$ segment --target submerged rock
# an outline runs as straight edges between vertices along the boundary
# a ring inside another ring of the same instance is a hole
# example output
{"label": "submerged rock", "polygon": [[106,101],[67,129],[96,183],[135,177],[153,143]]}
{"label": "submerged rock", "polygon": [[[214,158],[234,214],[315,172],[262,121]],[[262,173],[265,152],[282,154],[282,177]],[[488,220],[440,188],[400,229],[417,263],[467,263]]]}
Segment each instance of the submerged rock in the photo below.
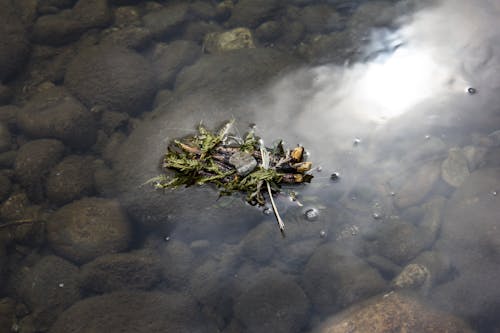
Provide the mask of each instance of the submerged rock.
{"label": "submerged rock", "polygon": [[99,107],[112,111],[124,112],[135,115],[146,110],[152,103],[156,89],[156,83],[152,69],[148,62],[139,54],[126,48],[110,45],[88,47],[80,52],[71,62],[68,66],[65,77],[65,84],[88,108]]}
{"label": "submerged rock", "polygon": [[131,228],[127,218],[117,201],[113,200],[98,198],[85,198],[62,207],[51,216],[47,224],[47,235],[49,244],[54,251],[60,255],[74,262],[79,264],[87,262],[101,255],[123,251],[128,247],[131,239]]}
{"label": "submerged rock", "polygon": [[378,296],[362,303],[349,308],[342,312],[333,316],[312,332],[319,333],[361,333],[370,332],[374,333],[397,332],[416,332],[439,333],[443,332],[470,333],[474,332],[464,321],[447,313],[436,311],[415,299],[400,293],[392,293],[382,296]]}
{"label": "submerged rock", "polygon": [[222,32],[215,32],[209,33],[205,36],[203,44],[203,48],[206,52],[211,53],[220,53],[235,50],[247,48],[256,48],[253,40],[253,36],[250,30],[246,28],[236,28],[230,31]]}
{"label": "submerged rock", "polygon": [[105,293],[122,290],[141,289],[148,289],[160,280],[161,267],[159,264],[159,257],[148,251],[133,251],[135,252],[104,255],[82,266],[82,271],[81,275],[82,287],[89,291],[100,293]]}
{"label": "submerged rock", "polygon": [[317,311],[324,313],[330,313],[336,311],[364,298],[377,294],[385,289],[386,285],[384,280],[377,271],[360,258],[346,250],[331,244],[325,244],[317,249],[306,264],[302,277],[302,281],[306,291]]}
{"label": "submerged rock", "polygon": [[44,190],[43,186],[45,178],[49,171],[62,157],[64,150],[64,146],[60,141],[52,139],[41,139],[28,142],[20,148],[16,157],[14,171],[17,179],[25,189],[30,199],[36,201],[41,201],[44,194]]}
{"label": "submerged rock", "polygon": [[301,332],[301,329],[305,326],[309,313],[310,304],[306,296],[300,287],[294,281],[290,276],[285,275],[278,271],[271,269],[260,271],[245,283],[241,295],[236,298],[234,308],[234,315],[243,325],[245,332],[267,332],[286,333]]}
{"label": "submerged rock", "polygon": [[75,304],[61,315],[48,332],[53,333],[60,333],[75,332],[82,333],[105,332],[140,333],[163,332],[190,333],[215,332],[216,328],[209,322],[202,317],[194,300],[188,296],[178,293],[126,291],[128,292],[116,292],[104,295],[87,298]]}
{"label": "submerged rock", "polygon": [[264,21],[274,16],[279,9],[280,5],[280,0],[240,0],[234,5],[228,23],[232,27],[236,27],[240,26],[254,28]]}
{"label": "submerged rock", "polygon": [[172,4],[167,4],[164,8],[150,12],[143,17],[144,26],[152,32],[156,38],[160,39],[174,34],[186,20],[189,8],[187,3],[174,3]]}
{"label": "submerged rock", "polygon": [[453,187],[459,187],[466,179],[470,173],[468,167],[468,161],[463,151],[459,148],[454,148],[449,150],[447,159],[444,160],[441,166],[441,173],[443,180]]}
{"label": "submerged rock", "polygon": [[18,293],[27,304],[32,312],[31,316],[33,324],[38,331],[46,331],[63,311],[81,298],[78,274],[79,272],[78,267],[63,259],[55,256],[45,256],[32,267],[23,267],[21,275],[22,279],[13,283],[19,283],[18,289]]}

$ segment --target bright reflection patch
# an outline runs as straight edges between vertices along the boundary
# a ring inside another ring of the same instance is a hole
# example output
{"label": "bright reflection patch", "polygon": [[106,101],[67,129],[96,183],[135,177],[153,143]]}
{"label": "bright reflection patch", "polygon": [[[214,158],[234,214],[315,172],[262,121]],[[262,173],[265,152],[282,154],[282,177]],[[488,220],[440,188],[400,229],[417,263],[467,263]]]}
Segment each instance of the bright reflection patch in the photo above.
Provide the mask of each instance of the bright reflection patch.
{"label": "bright reflection patch", "polygon": [[413,51],[408,49],[400,48],[391,55],[382,61],[375,62],[368,64],[365,75],[360,79],[359,87],[362,98],[372,105],[376,110],[380,119],[385,119],[393,117],[403,113],[411,107],[436,93],[439,90],[443,88],[442,76],[437,65],[432,59],[430,55],[423,52]]}

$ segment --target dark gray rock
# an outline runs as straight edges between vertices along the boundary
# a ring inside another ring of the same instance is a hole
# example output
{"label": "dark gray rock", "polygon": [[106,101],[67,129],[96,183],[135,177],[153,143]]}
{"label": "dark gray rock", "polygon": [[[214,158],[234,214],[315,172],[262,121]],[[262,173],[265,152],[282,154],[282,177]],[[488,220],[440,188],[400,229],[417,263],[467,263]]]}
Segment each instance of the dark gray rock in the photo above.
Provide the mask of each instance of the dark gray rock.
{"label": "dark gray rock", "polygon": [[121,290],[144,289],[148,289],[161,280],[161,267],[159,263],[159,257],[153,253],[148,251],[133,251],[135,252],[104,255],[82,266],[81,279],[83,288],[89,291],[97,293],[107,293]]}
{"label": "dark gray rock", "polygon": [[427,234],[427,231],[416,227],[412,224],[404,221],[385,221],[377,226],[373,236],[374,240],[366,245],[371,253],[376,253],[400,265],[407,263],[418,255],[422,251],[429,246],[431,240],[434,240],[435,235]]}
{"label": "dark gray rock", "polygon": [[49,332],[56,333],[76,332],[80,333],[103,332],[141,333],[160,332],[192,333],[211,332],[216,331],[215,327],[203,319],[194,300],[187,296],[177,293],[145,292],[131,291],[129,292],[119,292],[88,298],[75,304],[60,316]]}
{"label": "dark gray rock", "polygon": [[34,138],[52,138],[61,140],[64,144],[77,149],[83,149],[88,148],[96,142],[97,125],[92,113],[85,108],[82,104],[62,89],[58,88],[53,88],[46,91],[41,92],[34,97],[23,109],[18,112],[17,119],[17,123],[20,129],[28,136]]}
{"label": "dark gray rock", "polygon": [[268,21],[261,24],[256,28],[255,32],[255,36],[259,41],[264,42],[270,42],[274,41],[279,38],[283,31],[281,26],[279,22],[277,21]]}
{"label": "dark gray rock", "polygon": [[231,27],[245,27],[254,28],[267,19],[272,18],[277,12],[280,6],[280,0],[241,0],[233,7],[228,23]]}
{"label": "dark gray rock", "polygon": [[179,28],[186,20],[189,7],[187,3],[181,3],[168,4],[162,9],[150,12],[143,17],[144,26],[154,34],[156,38],[163,38],[168,37],[177,32]]}
{"label": "dark gray rock", "polygon": [[87,262],[101,255],[119,252],[125,250],[129,245],[131,238],[131,228],[128,220],[117,201],[98,198],[85,198],[64,206],[55,212],[50,218],[47,224],[47,235],[49,244],[54,251],[60,255],[74,262],[79,264]]}
{"label": "dark gray rock", "polygon": [[275,248],[276,232],[276,226],[270,223],[263,222],[250,231],[240,243],[242,255],[259,263],[266,263],[272,258],[276,250]]}
{"label": "dark gray rock", "polygon": [[29,44],[24,27],[20,19],[15,12],[11,0],[2,0],[0,3],[0,7],[2,10],[0,13],[0,36],[2,36],[0,43],[0,82],[1,82],[11,77],[18,71],[27,59],[29,54]]}
{"label": "dark gray rock", "polygon": [[302,277],[302,282],[305,288],[307,294],[316,310],[322,313],[330,313],[345,307],[355,302],[383,291],[387,284],[378,272],[361,259],[353,254],[348,250],[341,248],[331,244],[325,244],[317,249],[311,257],[305,267]]}
{"label": "dark gray rock", "polygon": [[160,87],[172,87],[175,81],[175,78],[178,73],[183,67],[193,64],[198,59],[201,54],[201,48],[196,42],[178,40],[166,45],[158,45],[155,51],[155,54],[153,58],[153,63]]}
{"label": "dark gray rock", "polygon": [[4,105],[9,104],[12,99],[13,95],[13,94],[12,90],[7,86],[0,83],[0,106]]}
{"label": "dark gray rock", "polygon": [[456,147],[449,150],[448,156],[441,165],[441,175],[443,180],[450,185],[454,187],[458,187],[466,180],[470,173],[468,166],[468,161],[463,151],[460,148]]}
{"label": "dark gray rock", "polygon": [[409,331],[410,332],[427,332],[431,333],[444,332],[469,333],[475,332],[465,321],[449,313],[438,311],[417,299],[405,294],[396,292],[388,294],[377,296],[359,304],[353,306],[328,318],[318,327],[311,332],[317,333],[343,333],[347,332],[356,333],[372,332],[377,333]]}
{"label": "dark gray rock", "polygon": [[137,114],[142,112],[151,105],[156,89],[154,74],[150,66],[142,56],[125,48],[108,45],[87,48],[78,54],[69,65],[65,77],[65,83],[72,92],[88,107],[103,107],[108,110]]}
{"label": "dark gray rock", "polygon": [[65,10],[52,15],[45,15],[38,18],[33,28],[33,39],[39,43],[53,45],[62,45],[76,40],[87,30],[93,28],[106,27],[111,21],[111,14],[106,0],[79,0],[72,9]]}
{"label": "dark gray rock", "polygon": [[189,246],[181,241],[175,240],[169,240],[163,250],[161,256],[162,272],[163,276],[167,281],[169,285],[175,288],[179,288],[185,286],[189,281],[189,277],[193,269],[194,255]]}
{"label": "dark gray rock", "polygon": [[0,153],[6,152],[6,151],[10,150],[12,146],[11,137],[10,131],[5,123],[0,122]]}
{"label": "dark gray rock", "polygon": [[0,332],[11,332],[13,326],[16,320],[16,301],[11,298],[0,298]]}
{"label": "dark gray rock", "polygon": [[67,43],[78,39],[85,29],[77,20],[72,17],[70,11],[67,10],[58,14],[49,15],[45,15],[38,18],[34,26],[32,35],[35,42],[46,44],[53,45],[63,45]]}
{"label": "dark gray rock", "polygon": [[32,267],[23,266],[20,280],[14,282],[19,284],[16,288],[18,293],[31,309],[35,328],[40,331],[46,331],[63,311],[81,298],[79,281],[78,277],[79,271],[78,267],[65,260],[55,256],[45,256]]}
{"label": "dark gray rock", "polygon": [[17,151],[13,150],[3,153],[0,153],[0,168],[11,169],[13,168],[17,155]]}
{"label": "dark gray rock", "polygon": [[21,146],[17,154],[14,169],[16,178],[26,190],[30,199],[36,202],[42,200],[44,192],[43,185],[46,176],[50,170],[62,157],[64,150],[64,146],[60,141],[51,139],[42,139],[29,142]]}
{"label": "dark gray rock", "polygon": [[304,7],[301,11],[299,18],[305,28],[307,32],[315,34],[322,33],[327,33],[338,30],[342,29],[344,25],[343,21],[341,17],[336,11],[334,5],[323,4],[315,5]]}
{"label": "dark gray rock", "polygon": [[91,195],[93,191],[93,171],[91,167],[93,158],[86,156],[71,155],[66,157],[59,163],[53,167],[46,181],[46,191],[47,197],[51,202],[62,205],[85,196]]}
{"label": "dark gray rock", "polygon": [[10,177],[8,177],[4,175],[0,175],[0,202],[2,202],[6,199],[7,199],[10,194],[12,186],[12,184],[9,178]]}
{"label": "dark gray rock", "polygon": [[433,299],[447,309],[452,309],[458,314],[476,320],[488,319],[497,321],[497,314],[500,309],[500,284],[498,278],[500,271],[498,264],[500,260],[500,230],[498,226],[498,216],[500,216],[500,196],[492,193],[500,188],[500,168],[484,168],[473,172],[453,194],[446,204],[440,234],[440,238],[436,243],[436,249],[449,258],[452,266],[459,272],[454,279],[436,288],[433,294]]}
{"label": "dark gray rock", "polygon": [[216,8],[211,3],[204,1],[198,0],[196,1],[195,1],[189,5],[189,14],[199,19],[208,21],[214,19],[216,15]]}
{"label": "dark gray rock", "polygon": [[221,26],[214,22],[194,21],[195,22],[190,22],[186,24],[185,28],[183,30],[182,38],[180,39],[187,40],[191,40],[201,44],[206,34],[216,32],[222,32],[223,30]]}
{"label": "dark gray rock", "polygon": [[245,332],[281,332],[286,333],[301,332],[307,321],[309,314],[310,304],[308,299],[301,288],[291,277],[273,269],[267,269],[259,272],[245,283],[242,289],[242,293],[236,298],[234,306],[234,316],[243,324]]}
{"label": "dark gray rock", "polygon": [[137,50],[141,50],[147,47],[151,43],[152,39],[152,34],[147,28],[131,26],[118,29],[111,29],[107,31],[104,31],[101,40],[101,44],[109,44],[122,47],[125,47]]}

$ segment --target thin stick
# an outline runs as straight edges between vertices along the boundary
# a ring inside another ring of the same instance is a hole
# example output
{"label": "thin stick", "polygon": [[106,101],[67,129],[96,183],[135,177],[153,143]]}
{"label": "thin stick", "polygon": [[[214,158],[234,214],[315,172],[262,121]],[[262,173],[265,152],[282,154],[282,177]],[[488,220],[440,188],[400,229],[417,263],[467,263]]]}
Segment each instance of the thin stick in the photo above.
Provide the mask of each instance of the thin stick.
{"label": "thin stick", "polygon": [[274,213],[276,218],[281,232],[283,233],[285,228],[284,223],[282,219],[279,214],[278,210],[275,204],[272,194],[271,188],[269,182],[266,181],[266,183],[269,195],[273,209]]}
{"label": "thin stick", "polygon": [[33,223],[37,221],[38,220],[32,219],[21,219],[23,220],[18,220],[2,224],[0,224],[0,229],[3,228],[25,224]]}

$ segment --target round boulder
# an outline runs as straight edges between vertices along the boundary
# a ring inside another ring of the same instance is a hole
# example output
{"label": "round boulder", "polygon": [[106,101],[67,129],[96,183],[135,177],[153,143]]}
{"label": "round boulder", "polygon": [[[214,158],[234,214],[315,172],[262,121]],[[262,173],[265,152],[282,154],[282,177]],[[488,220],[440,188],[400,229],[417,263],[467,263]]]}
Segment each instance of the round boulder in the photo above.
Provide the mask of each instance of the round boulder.
{"label": "round boulder", "polygon": [[159,264],[159,258],[146,251],[138,251],[134,252],[104,255],[82,266],[82,287],[87,290],[98,293],[105,293],[122,290],[141,289],[148,289],[160,280],[161,274],[161,267]]}
{"label": "round boulder", "polygon": [[117,292],[88,298],[75,304],[60,316],[48,333],[65,333],[69,332],[82,333],[105,332],[138,333],[164,332],[191,333],[213,332],[218,331],[211,324],[203,321],[195,301],[187,296],[176,293],[148,292],[131,291],[127,292]]}
{"label": "round boulder", "polygon": [[3,36],[0,40],[0,82],[11,77],[15,72],[19,70],[29,55],[29,44],[24,27],[20,19],[13,10],[13,5],[10,0],[0,0],[0,8],[3,8],[0,12],[0,36]]}
{"label": "round boulder", "polygon": [[58,139],[69,146],[79,149],[87,148],[95,143],[97,134],[96,122],[92,114],[78,101],[74,98],[70,96],[62,89],[54,87],[37,95],[22,109],[17,113],[17,123],[21,130],[29,136],[33,138],[53,138]]}
{"label": "round boulder", "polygon": [[91,194],[93,190],[93,170],[88,166],[92,164],[92,158],[84,156],[71,155],[65,158],[51,170],[46,182],[46,192],[47,196],[50,201],[60,205],[65,204],[82,197]]}
{"label": "round boulder", "polygon": [[16,178],[25,189],[30,199],[34,201],[41,201],[43,198],[43,182],[51,167],[57,163],[62,157],[64,150],[64,146],[60,141],[52,139],[41,139],[28,142],[21,147],[17,154],[15,162],[14,170]]}
{"label": "round boulder", "polygon": [[364,298],[377,294],[385,289],[386,283],[379,273],[360,258],[356,256],[349,251],[331,244],[325,244],[317,249],[311,257],[306,265],[302,278],[303,283],[306,291],[316,309],[322,313],[330,313],[345,307]]}
{"label": "round boulder", "polygon": [[257,273],[246,286],[239,297],[236,299],[234,307],[234,315],[242,323],[245,328],[244,332],[281,332],[286,333],[301,332],[307,321],[310,305],[309,301],[303,291],[294,281],[291,277],[283,274],[276,270],[269,269]]}
{"label": "round boulder", "polygon": [[131,227],[127,218],[117,201],[113,200],[98,198],[85,198],[64,206],[54,213],[50,218],[47,224],[47,236],[50,245],[56,253],[74,262],[79,264],[87,262],[101,255],[123,251],[128,247],[131,237]]}
{"label": "round boulder", "polygon": [[138,114],[148,108],[152,103],[156,89],[155,78],[151,67],[147,61],[137,53],[126,48],[108,44],[90,47],[79,53],[68,66],[65,77],[65,83],[74,94],[88,107],[102,107],[111,111],[126,112],[130,114]]}
{"label": "round boulder", "polygon": [[378,296],[363,303],[352,307],[328,319],[313,332],[318,333],[360,333],[371,332],[375,333],[396,332],[417,332],[438,333],[443,332],[470,333],[474,332],[464,321],[450,314],[437,311],[414,299],[399,293],[391,293],[383,296]]}
{"label": "round boulder", "polygon": [[79,272],[78,267],[63,259],[56,256],[45,256],[32,267],[23,267],[21,275],[22,277],[19,281],[18,292],[33,312],[33,319],[36,329],[42,331],[46,331],[56,319],[59,314],[81,298],[79,280],[78,276]]}

